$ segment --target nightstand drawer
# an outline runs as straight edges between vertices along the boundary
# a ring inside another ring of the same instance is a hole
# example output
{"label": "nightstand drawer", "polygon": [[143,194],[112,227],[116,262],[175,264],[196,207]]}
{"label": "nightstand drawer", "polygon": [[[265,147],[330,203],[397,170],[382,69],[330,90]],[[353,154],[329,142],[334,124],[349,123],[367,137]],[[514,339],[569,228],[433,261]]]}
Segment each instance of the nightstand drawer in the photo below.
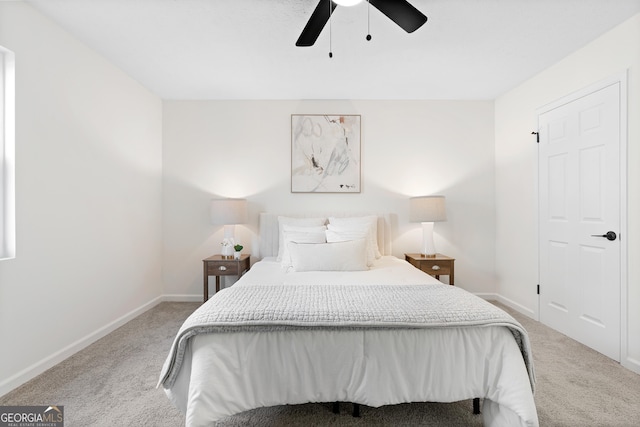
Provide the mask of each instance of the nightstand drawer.
{"label": "nightstand drawer", "polygon": [[454,286],[454,263],[455,259],[441,254],[437,254],[431,257],[427,257],[420,254],[411,253],[409,254],[405,254],[405,260],[422,271],[432,276],[434,276],[439,280],[441,275],[444,276],[449,276],[449,284]]}
{"label": "nightstand drawer", "polygon": [[207,268],[207,273],[210,275],[222,275],[220,276],[229,275],[238,275],[239,273],[240,263],[235,260],[231,260],[227,261],[217,261],[214,263],[208,263]]}
{"label": "nightstand drawer", "polygon": [[216,280],[216,292],[220,291],[220,276],[237,276],[238,280],[243,273],[250,269],[250,254],[241,254],[239,259],[230,259],[218,254],[210,257],[203,260],[204,269],[203,286],[203,298],[205,302],[209,299],[208,286],[209,276],[215,276]]}
{"label": "nightstand drawer", "polygon": [[450,275],[451,271],[451,267],[450,262],[426,261],[422,260],[420,263],[420,269],[425,272],[431,275]]}

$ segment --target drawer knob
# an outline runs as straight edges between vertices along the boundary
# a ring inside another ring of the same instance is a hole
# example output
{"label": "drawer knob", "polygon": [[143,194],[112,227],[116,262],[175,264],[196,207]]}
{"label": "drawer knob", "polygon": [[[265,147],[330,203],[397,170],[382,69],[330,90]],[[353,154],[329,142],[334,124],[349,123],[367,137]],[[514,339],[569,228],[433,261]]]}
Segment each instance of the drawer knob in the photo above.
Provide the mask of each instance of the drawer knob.
{"label": "drawer knob", "polygon": [[217,268],[221,271],[223,271],[227,270],[227,267],[226,266],[220,266]]}
{"label": "drawer knob", "polygon": [[440,266],[436,265],[434,265],[433,267],[432,265],[432,270],[436,270],[434,271],[440,270]]}

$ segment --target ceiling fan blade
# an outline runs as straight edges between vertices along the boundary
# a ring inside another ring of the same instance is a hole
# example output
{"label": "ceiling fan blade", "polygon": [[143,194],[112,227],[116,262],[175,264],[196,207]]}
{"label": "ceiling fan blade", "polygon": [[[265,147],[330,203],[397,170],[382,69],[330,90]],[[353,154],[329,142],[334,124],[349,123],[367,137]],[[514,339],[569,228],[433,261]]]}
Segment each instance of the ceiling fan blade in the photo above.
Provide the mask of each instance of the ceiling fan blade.
{"label": "ceiling fan blade", "polygon": [[369,0],[371,5],[377,8],[381,12],[397,24],[407,32],[411,33],[419,28],[427,21],[427,17],[421,12],[405,0]]}
{"label": "ceiling fan blade", "polygon": [[330,0],[320,0],[318,4],[307,23],[297,41],[295,46],[312,46],[316,41],[325,25],[329,19],[331,14],[335,9],[337,5]]}

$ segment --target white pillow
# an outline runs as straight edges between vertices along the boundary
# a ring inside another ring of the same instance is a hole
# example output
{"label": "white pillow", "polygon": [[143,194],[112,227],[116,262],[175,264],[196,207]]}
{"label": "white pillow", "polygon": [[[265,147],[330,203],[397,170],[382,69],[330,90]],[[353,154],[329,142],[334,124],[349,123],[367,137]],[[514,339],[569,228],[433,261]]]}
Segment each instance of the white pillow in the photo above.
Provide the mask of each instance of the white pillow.
{"label": "white pillow", "polygon": [[329,224],[341,227],[357,226],[365,224],[369,226],[368,244],[373,248],[375,258],[379,258],[382,256],[379,250],[377,237],[378,233],[377,227],[378,223],[378,216],[374,215],[367,215],[369,216],[351,217],[329,217]]}
{"label": "white pillow", "polygon": [[278,216],[278,243],[279,241],[277,260],[280,261],[282,260],[282,255],[285,249],[284,247],[283,234],[283,226],[287,225],[290,226],[306,227],[319,226],[325,226],[327,219],[325,218],[313,217],[315,218],[298,218],[292,217]]}
{"label": "white pillow", "polygon": [[288,246],[291,257],[293,270],[298,272],[307,271],[360,271],[367,270],[366,243],[366,239],[359,239],[350,241],[319,244],[313,244],[289,242]]}
{"label": "white pillow", "polygon": [[374,248],[370,245],[368,236],[369,236],[367,225],[363,228],[359,229],[356,227],[349,227],[351,228],[333,226],[330,224],[326,232],[326,241],[329,243],[341,242],[357,240],[361,239],[365,241],[365,253],[367,260],[367,265],[372,266],[375,259]]}
{"label": "white pillow", "polygon": [[[283,233],[283,246],[284,248],[281,261],[281,265],[284,269],[288,269],[292,264],[288,243],[292,242],[297,243],[317,244],[326,242],[325,227],[307,227],[306,229],[303,227],[290,227],[299,229],[303,231],[296,230],[286,231],[289,227],[285,225],[285,230]],[[319,229],[311,231],[307,229]]]}

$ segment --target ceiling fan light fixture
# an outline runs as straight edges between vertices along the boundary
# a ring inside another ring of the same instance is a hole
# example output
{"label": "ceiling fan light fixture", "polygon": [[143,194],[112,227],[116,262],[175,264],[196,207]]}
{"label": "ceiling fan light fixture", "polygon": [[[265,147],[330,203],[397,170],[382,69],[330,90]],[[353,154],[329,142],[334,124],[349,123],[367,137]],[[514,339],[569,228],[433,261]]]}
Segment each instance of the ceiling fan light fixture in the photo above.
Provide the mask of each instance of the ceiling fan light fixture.
{"label": "ceiling fan light fixture", "polygon": [[347,6],[347,7],[356,5],[362,2],[364,0],[331,0],[338,5],[343,6]]}
{"label": "ceiling fan light fixture", "polygon": [[[409,3],[409,0],[367,0],[367,15],[371,6],[377,9],[384,15],[403,29],[406,33],[411,33],[418,29],[427,21],[427,17],[421,12]],[[318,3],[296,42],[296,46],[313,46],[326,24],[330,23],[333,12],[338,5],[355,5],[365,0],[318,0]]]}

